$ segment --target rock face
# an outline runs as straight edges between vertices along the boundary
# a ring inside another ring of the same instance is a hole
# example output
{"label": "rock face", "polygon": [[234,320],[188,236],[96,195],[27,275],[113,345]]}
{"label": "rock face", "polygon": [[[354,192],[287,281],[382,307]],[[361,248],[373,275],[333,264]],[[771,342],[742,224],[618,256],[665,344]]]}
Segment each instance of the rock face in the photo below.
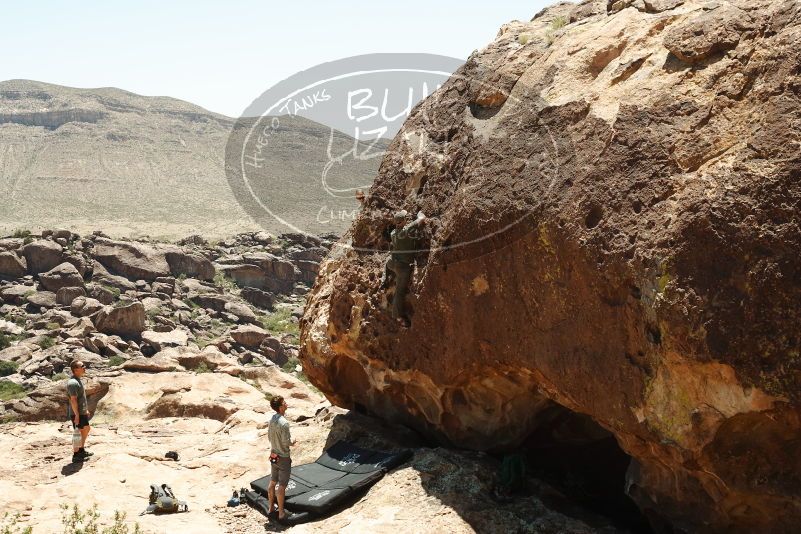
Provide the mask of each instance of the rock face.
{"label": "rock face", "polygon": [[29,243],[22,248],[22,252],[27,261],[27,266],[29,273],[36,274],[47,271],[62,263],[63,259],[63,248],[59,244],[49,240],[42,239]]}
{"label": "rock face", "polygon": [[[527,22],[504,25],[494,43],[473,55],[446,85],[417,108],[393,142],[359,217],[321,269],[302,322],[301,357],[306,374],[333,402],[404,421],[433,438],[467,448],[505,450],[515,448],[546,424],[541,415],[553,407],[590,416],[632,457],[625,489],[655,526],[669,524],[681,531],[791,531],[801,518],[801,472],[796,445],[801,438],[801,340],[796,329],[801,317],[801,210],[799,128],[801,121],[801,19],[798,2],[777,1],[591,2],[558,5]],[[400,209],[429,216],[406,303],[409,327],[391,320],[388,303],[393,291],[379,288],[394,211]]]}
{"label": "rock face", "polygon": [[12,252],[0,252],[0,278],[18,278],[25,275],[27,268],[26,263],[24,258],[21,258]]}
{"label": "rock face", "polygon": [[75,266],[70,263],[65,262],[48,271],[40,274],[39,279],[42,286],[49,291],[58,293],[61,288],[74,287],[79,287],[83,286],[83,279]]}
{"label": "rock face", "polygon": [[94,320],[97,330],[104,333],[136,337],[141,335],[145,328],[145,312],[144,305],[137,301],[119,306],[106,306],[97,313]]}
{"label": "rock face", "polygon": [[93,250],[93,257],[112,273],[133,280],[141,280],[152,281],[159,277],[170,275],[170,269],[164,254],[144,244],[133,242],[115,241],[104,238],[97,238]]}

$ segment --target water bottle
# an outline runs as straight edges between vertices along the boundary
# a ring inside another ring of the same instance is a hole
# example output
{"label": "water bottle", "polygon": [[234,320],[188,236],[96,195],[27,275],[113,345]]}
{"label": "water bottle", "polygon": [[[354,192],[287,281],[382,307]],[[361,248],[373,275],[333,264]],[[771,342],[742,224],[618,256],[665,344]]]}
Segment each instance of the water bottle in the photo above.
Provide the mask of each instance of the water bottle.
{"label": "water bottle", "polygon": [[81,445],[82,437],[79,429],[77,427],[73,429],[72,440],[73,449],[78,449]]}

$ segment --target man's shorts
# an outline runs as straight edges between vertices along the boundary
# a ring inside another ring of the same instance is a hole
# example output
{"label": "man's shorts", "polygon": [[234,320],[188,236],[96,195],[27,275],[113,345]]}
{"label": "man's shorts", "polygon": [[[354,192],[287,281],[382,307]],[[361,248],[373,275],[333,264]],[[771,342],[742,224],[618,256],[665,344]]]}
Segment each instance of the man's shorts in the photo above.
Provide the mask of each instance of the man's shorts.
{"label": "man's shorts", "polygon": [[80,415],[79,418],[79,423],[76,425],[73,418],[72,421],[73,428],[76,428],[81,429],[85,427],[89,426],[89,416],[87,415]]}
{"label": "man's shorts", "polygon": [[290,479],[291,465],[291,457],[280,457],[279,455],[277,462],[271,464],[271,481],[276,481],[277,485],[285,487],[288,483]]}

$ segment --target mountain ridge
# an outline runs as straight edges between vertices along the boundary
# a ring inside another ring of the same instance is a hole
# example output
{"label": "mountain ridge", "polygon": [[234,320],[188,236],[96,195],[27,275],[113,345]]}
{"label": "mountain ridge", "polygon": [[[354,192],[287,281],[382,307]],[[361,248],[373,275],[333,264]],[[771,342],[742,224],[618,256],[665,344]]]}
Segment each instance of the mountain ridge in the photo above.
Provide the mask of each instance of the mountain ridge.
{"label": "mountain ridge", "polygon": [[[74,88],[30,80],[7,80],[0,83],[0,232],[23,228],[43,229],[62,226],[75,231],[101,229],[120,238],[147,235],[171,240],[196,232],[215,238],[263,228],[277,233],[288,230],[283,225],[266,220],[254,221],[240,206],[225,175],[225,148],[235,125],[247,124],[257,118],[234,119],[175,98],[142,96],[119,88]],[[293,191],[294,184],[315,183],[326,160],[325,149],[330,140],[344,152],[354,141],[351,137],[305,118],[284,116],[280,119],[285,139],[271,146],[269,165],[280,171],[283,182],[276,182],[277,193],[271,196],[283,212],[294,212],[298,220],[313,219],[317,208],[326,202],[322,192],[310,187]],[[346,161],[341,172],[359,183],[371,183],[379,161]],[[314,228],[320,232],[341,232],[346,226],[343,221],[332,221],[329,228]]]}

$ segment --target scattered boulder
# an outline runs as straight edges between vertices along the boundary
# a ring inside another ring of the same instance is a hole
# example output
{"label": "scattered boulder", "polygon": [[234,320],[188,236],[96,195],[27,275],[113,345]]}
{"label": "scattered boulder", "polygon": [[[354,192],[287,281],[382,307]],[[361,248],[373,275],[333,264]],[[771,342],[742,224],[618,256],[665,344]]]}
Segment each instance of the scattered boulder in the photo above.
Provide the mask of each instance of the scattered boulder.
{"label": "scattered boulder", "polygon": [[87,278],[92,276],[94,261],[85,254],[75,252],[65,254],[64,261],[74,265],[82,278]]}
{"label": "scattered boulder", "polygon": [[147,419],[166,417],[195,417],[212,419],[223,422],[236,412],[246,407],[260,407],[266,411],[267,402],[263,394],[248,384],[236,378],[223,374],[202,373],[195,375],[191,381],[187,381],[187,377],[181,377],[172,388],[164,387],[162,396],[147,406]]}
{"label": "scattered boulder", "polygon": [[186,370],[178,362],[175,358],[164,352],[162,352],[150,357],[139,357],[131,358],[122,365],[122,369],[129,372],[135,372],[156,373],[182,371]]}
{"label": "scattered boulder", "polygon": [[184,246],[188,245],[201,246],[208,246],[208,241],[200,235],[194,234],[181,239],[177,244]]}
{"label": "scattered boulder", "polygon": [[264,329],[254,325],[243,325],[235,328],[230,331],[230,334],[236,343],[251,349],[255,349],[259,347],[264,340],[269,336],[269,333]]}
{"label": "scattered boulder", "polygon": [[[95,331],[95,325],[89,317],[81,317],[76,323],[70,326],[66,333],[68,337],[72,338],[83,339],[91,333]],[[80,344],[84,344],[83,340]]]}
{"label": "scattered boulder", "polygon": [[176,279],[172,277],[160,277],[155,280],[151,286],[152,292],[157,294],[159,293],[164,294],[168,296],[172,296],[175,291],[175,287]]}
{"label": "scattered boulder", "polygon": [[224,311],[236,317],[239,322],[244,323],[249,323],[253,324],[258,323],[257,317],[250,307],[243,303],[235,301],[230,301],[225,303],[224,307]]}
{"label": "scattered boulder", "polygon": [[[21,421],[62,420],[66,418],[65,409],[65,396],[66,378],[57,382],[53,382],[50,386],[34,390],[27,396],[21,399],[3,402],[5,413]],[[94,411],[101,398],[108,392],[109,384],[109,379],[104,377],[84,380],[84,385],[87,397],[89,410]]]}
{"label": "scattered boulder", "polygon": [[221,293],[221,290],[212,284],[200,281],[193,278],[188,278],[181,281],[180,284],[185,292],[194,294]]}
{"label": "scattered boulder", "polygon": [[83,279],[75,266],[70,263],[64,262],[50,270],[39,275],[39,280],[42,286],[49,291],[56,292],[63,287],[72,287],[83,286]]}
{"label": "scattered boulder", "polygon": [[64,258],[62,246],[50,240],[41,239],[32,242],[24,246],[21,250],[27,261],[27,269],[30,274],[37,274],[48,271],[62,263]]}
{"label": "scattered boulder", "polygon": [[74,287],[61,287],[56,293],[56,299],[58,304],[70,306],[75,299],[79,297],[83,297],[87,294],[85,288],[81,286]]}
{"label": "scattered boulder", "polygon": [[134,281],[140,279],[148,281],[152,281],[159,277],[170,275],[170,268],[163,253],[148,245],[135,242],[114,241],[106,238],[97,238],[91,255],[110,272]]}
{"label": "scattered boulder", "polygon": [[0,298],[6,303],[19,305],[24,303],[27,296],[36,292],[35,287],[20,284],[16,284],[0,289]]}
{"label": "scattered boulder", "polygon": [[17,250],[21,248],[25,243],[23,238],[6,237],[8,238],[0,238],[0,250],[9,251]]}
{"label": "scattered boulder", "polygon": [[84,317],[89,316],[103,309],[104,304],[93,298],[82,296],[78,296],[73,299],[70,305],[70,312],[77,317]]}
{"label": "scattered boulder", "polygon": [[269,275],[273,278],[284,281],[294,281],[299,273],[291,261],[281,258],[269,253],[263,252],[257,253],[250,253],[242,255],[245,263],[256,265],[261,268]]}
{"label": "scattered boulder", "polygon": [[0,252],[0,278],[14,279],[23,277],[27,271],[27,264],[24,257],[19,257],[15,252]]}
{"label": "scattered boulder", "polygon": [[243,287],[239,295],[246,301],[253,305],[266,310],[271,310],[274,308],[275,298],[275,294],[252,287]]}
{"label": "scattered boulder", "polygon": [[12,322],[0,319],[0,333],[5,334],[14,335],[18,335],[24,333],[24,329],[16,324]]}
{"label": "scattered boulder", "polygon": [[110,288],[118,290],[120,292],[137,290],[135,283],[122,276],[110,274],[104,266],[96,261],[93,264],[93,270],[91,280],[95,283],[103,286],[107,289]]}
{"label": "scattered boulder", "polygon": [[106,306],[98,312],[94,320],[97,330],[107,334],[113,334],[124,336],[139,337],[145,328],[145,318],[146,320],[145,308],[141,302],[136,301],[125,304],[114,306]]}
{"label": "scattered boulder", "polygon": [[193,278],[209,281],[214,278],[215,270],[213,265],[210,260],[198,253],[194,252],[188,252],[177,249],[172,249],[165,252],[165,257],[170,269],[171,274],[174,276],[184,275]]}
{"label": "scattered boulder", "polygon": [[30,345],[24,344],[19,344],[0,350],[0,361],[11,361],[20,364],[24,363],[30,359],[34,350]]}
{"label": "scattered boulder", "polygon": [[190,370],[195,370],[202,366],[209,370],[216,370],[224,367],[235,366],[237,363],[235,359],[222,353],[214,347],[208,346],[201,351],[191,350],[185,350],[177,353],[175,357],[181,365]]}
{"label": "scattered boulder", "polygon": [[143,331],[141,335],[141,341],[143,345],[149,345],[156,353],[166,348],[171,347],[186,346],[188,342],[189,336],[185,330],[177,329],[166,332],[160,332],[149,330]]}
{"label": "scattered boulder", "polygon": [[42,308],[52,308],[58,305],[55,293],[48,291],[37,291],[26,296],[25,299],[29,304]]}
{"label": "scattered boulder", "polygon": [[105,305],[113,304],[120,290],[112,290],[111,288],[103,286],[101,283],[90,283],[85,286],[87,291],[87,295]]}

